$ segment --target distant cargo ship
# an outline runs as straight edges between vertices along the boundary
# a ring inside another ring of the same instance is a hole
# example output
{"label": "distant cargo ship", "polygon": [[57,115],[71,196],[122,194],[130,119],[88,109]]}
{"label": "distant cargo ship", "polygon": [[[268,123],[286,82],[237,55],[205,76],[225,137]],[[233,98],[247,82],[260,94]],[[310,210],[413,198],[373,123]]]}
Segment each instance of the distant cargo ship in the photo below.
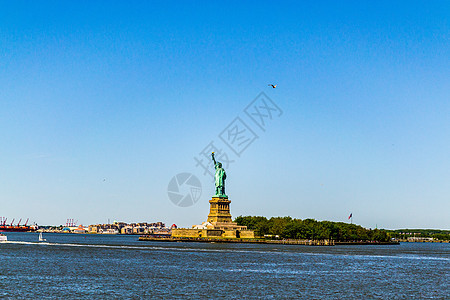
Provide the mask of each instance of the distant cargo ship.
{"label": "distant cargo ship", "polygon": [[21,219],[17,225],[13,225],[14,219],[12,223],[10,224],[6,224],[6,218],[3,218],[3,222],[0,222],[0,232],[27,232],[31,231],[33,232],[37,230],[38,228],[38,226],[32,225],[27,225],[28,223],[28,218],[27,221],[24,225],[20,225],[20,223]]}
{"label": "distant cargo ship", "polygon": [[8,225],[4,226],[5,225],[0,225],[0,232],[26,232],[31,231],[33,232],[37,230],[39,228],[36,226],[31,226],[21,225],[17,226],[13,225],[13,226]]}

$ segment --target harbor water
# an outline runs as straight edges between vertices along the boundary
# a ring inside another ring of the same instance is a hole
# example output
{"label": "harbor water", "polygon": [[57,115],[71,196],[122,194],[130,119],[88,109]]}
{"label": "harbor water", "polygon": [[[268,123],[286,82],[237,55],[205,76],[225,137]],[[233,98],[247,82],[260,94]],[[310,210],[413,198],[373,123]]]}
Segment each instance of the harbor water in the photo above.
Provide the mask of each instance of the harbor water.
{"label": "harbor water", "polygon": [[308,299],[450,299],[449,285],[450,279],[450,243],[402,243],[398,245],[368,245],[320,246],[250,244],[179,243],[138,241],[138,236],[63,234],[52,233],[44,234],[45,242],[38,242],[39,233],[7,233],[8,242],[0,243],[0,298],[29,299],[103,299],[107,298],[124,299],[164,299],[185,298],[204,299],[215,298],[238,299],[246,298],[255,299],[303,298]]}

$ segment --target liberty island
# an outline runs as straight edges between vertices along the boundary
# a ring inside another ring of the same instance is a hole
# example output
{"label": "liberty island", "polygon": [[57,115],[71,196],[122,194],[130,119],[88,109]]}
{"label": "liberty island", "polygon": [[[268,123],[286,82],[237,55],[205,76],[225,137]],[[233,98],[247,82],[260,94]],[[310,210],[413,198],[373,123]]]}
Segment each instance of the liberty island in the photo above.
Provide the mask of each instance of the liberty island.
{"label": "liberty island", "polygon": [[231,202],[225,192],[225,187],[226,173],[221,163],[215,160],[214,151],[211,155],[214,164],[215,172],[214,178],[215,180],[215,194],[209,202],[210,204],[210,211],[206,222],[204,222],[200,225],[193,225],[192,228],[188,228],[172,229],[172,238],[181,239],[185,238],[190,239],[233,239],[251,239],[255,238],[254,231],[247,229],[247,226],[240,226],[236,223],[232,221],[232,217],[230,211],[230,204]]}
{"label": "liberty island", "polygon": [[[262,221],[260,217],[244,217],[240,216],[233,221],[230,209],[231,201],[226,193],[225,184],[227,177],[226,172],[221,162],[216,161],[213,151],[211,157],[215,170],[214,179],[215,189],[215,193],[209,201],[210,209],[207,220],[199,225],[194,225],[190,228],[172,228],[170,235],[152,234],[143,235],[139,237],[139,241],[177,241],[188,242],[192,241],[201,242],[251,243],[306,245],[331,246],[343,242],[330,236],[320,235],[304,237],[300,237],[297,233],[293,232],[287,239],[271,235],[258,229],[257,236],[255,235],[254,224]],[[383,240],[378,239],[376,243],[393,244],[398,244],[398,242],[392,242],[385,239]],[[299,220],[290,220],[295,227],[299,229]],[[364,244],[372,242],[364,241],[358,241],[357,244]],[[269,224],[265,224],[264,228],[270,228]],[[286,223],[286,218],[280,220]],[[253,228],[248,228],[248,226],[253,226]]]}

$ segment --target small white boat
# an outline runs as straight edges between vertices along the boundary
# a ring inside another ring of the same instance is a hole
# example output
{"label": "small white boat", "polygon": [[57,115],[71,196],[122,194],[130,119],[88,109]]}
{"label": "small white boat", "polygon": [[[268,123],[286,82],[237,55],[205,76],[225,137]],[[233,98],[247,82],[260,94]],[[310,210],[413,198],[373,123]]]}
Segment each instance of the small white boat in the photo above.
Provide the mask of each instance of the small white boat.
{"label": "small white boat", "polygon": [[0,233],[0,242],[6,242],[7,240],[7,236],[5,236],[5,235]]}
{"label": "small white boat", "polygon": [[44,242],[47,240],[43,238],[42,232],[40,232],[39,237],[39,242]]}

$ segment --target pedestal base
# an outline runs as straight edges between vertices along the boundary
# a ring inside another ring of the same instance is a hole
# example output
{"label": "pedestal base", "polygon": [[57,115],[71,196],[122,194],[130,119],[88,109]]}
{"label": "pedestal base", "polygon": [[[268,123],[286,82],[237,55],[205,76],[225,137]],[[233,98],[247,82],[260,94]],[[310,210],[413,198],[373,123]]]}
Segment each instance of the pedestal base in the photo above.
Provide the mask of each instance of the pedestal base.
{"label": "pedestal base", "polygon": [[211,200],[209,200],[210,206],[210,213],[209,213],[207,221],[210,223],[218,222],[221,223],[232,223],[232,218],[230,212],[230,205],[231,201],[226,197],[219,197],[213,196]]}
{"label": "pedestal base", "polygon": [[172,229],[172,237],[187,238],[216,238],[220,239],[241,238],[254,238],[254,231],[248,230],[246,226],[240,226],[236,223],[232,221],[232,217],[230,211],[230,201],[227,196],[213,196],[211,200],[209,200],[210,206],[210,212],[208,216],[207,222],[203,222],[202,225],[194,225],[192,229]]}

